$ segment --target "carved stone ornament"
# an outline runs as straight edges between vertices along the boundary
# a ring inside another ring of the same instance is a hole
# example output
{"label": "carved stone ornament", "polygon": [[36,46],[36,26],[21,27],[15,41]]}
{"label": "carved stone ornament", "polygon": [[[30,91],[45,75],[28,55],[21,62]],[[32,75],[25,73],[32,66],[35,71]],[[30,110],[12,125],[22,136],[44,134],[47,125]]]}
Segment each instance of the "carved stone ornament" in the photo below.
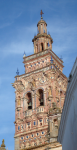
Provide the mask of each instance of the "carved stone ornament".
{"label": "carved stone ornament", "polygon": [[18,92],[22,92],[24,89],[24,84],[23,86],[22,81],[17,82],[19,83],[13,84],[13,86]]}
{"label": "carved stone ornament", "polygon": [[60,114],[61,113],[61,109],[57,107],[55,102],[52,103],[52,108],[49,109],[49,115]]}
{"label": "carved stone ornament", "polygon": [[1,147],[5,147],[4,140],[3,138],[2,142]]}

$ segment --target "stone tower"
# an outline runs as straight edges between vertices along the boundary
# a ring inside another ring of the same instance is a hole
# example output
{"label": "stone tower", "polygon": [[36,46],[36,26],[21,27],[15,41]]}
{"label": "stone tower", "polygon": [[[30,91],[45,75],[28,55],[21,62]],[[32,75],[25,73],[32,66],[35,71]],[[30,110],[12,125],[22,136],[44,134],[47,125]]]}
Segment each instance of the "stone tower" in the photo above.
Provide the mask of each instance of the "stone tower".
{"label": "stone tower", "polygon": [[47,34],[47,23],[43,20],[42,15],[42,10],[41,13],[41,20],[38,22],[37,27],[38,32],[36,36],[35,35],[32,41],[34,45],[34,54],[26,57],[24,53],[23,60],[23,61],[25,69],[25,74],[15,76],[15,83],[14,81],[13,86],[15,89],[15,93],[16,97],[15,102],[15,137],[14,135],[15,141],[15,150],[24,149],[29,148],[27,149],[31,149],[35,147],[39,147],[49,142],[55,142],[57,139],[58,133],[58,129],[60,121],[61,113],[63,106],[67,84],[67,80],[66,76],[62,73],[63,67],[63,62],[52,50],[52,45],[53,41],[50,35],[51,34]]}

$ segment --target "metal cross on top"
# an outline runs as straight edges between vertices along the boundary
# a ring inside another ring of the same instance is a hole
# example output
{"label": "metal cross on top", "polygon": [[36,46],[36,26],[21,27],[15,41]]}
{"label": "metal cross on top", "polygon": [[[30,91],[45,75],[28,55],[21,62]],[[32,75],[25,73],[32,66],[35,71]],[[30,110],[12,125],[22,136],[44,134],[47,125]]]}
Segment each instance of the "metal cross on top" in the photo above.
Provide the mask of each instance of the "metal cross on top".
{"label": "metal cross on top", "polygon": [[42,19],[42,14],[44,14],[42,11],[42,9],[40,13]]}

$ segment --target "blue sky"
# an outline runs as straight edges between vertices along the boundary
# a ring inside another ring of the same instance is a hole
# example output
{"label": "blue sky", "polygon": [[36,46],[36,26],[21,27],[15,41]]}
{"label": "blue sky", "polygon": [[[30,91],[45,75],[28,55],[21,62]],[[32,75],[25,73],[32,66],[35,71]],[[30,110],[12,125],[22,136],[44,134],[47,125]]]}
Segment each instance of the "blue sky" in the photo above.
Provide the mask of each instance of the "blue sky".
{"label": "blue sky", "polygon": [[37,32],[37,24],[40,19],[40,10],[42,9],[44,13],[43,18],[47,23],[47,31],[50,32],[51,36],[53,40],[52,50],[60,57],[62,56],[64,63],[64,68],[63,73],[68,77],[73,65],[77,55],[77,0],[28,0],[30,1],[24,0],[0,0],[0,145],[2,141],[2,139],[6,139],[5,140],[6,149],[8,146],[8,150],[14,150],[14,136],[15,128],[14,130],[15,112],[15,96],[14,89],[11,84],[12,83],[14,82],[14,77],[16,73],[18,67],[20,74],[23,74],[25,70],[24,68],[23,59],[23,54],[25,50],[27,56],[31,54],[33,54],[33,46],[32,39]]}

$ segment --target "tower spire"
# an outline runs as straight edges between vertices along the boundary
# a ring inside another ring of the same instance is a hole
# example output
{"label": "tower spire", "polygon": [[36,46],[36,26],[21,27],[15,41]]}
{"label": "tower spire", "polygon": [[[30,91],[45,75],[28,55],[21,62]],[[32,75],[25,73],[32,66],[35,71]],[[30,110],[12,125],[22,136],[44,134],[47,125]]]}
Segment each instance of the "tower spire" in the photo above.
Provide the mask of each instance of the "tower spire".
{"label": "tower spire", "polygon": [[44,14],[41,9],[40,16],[41,14],[41,19],[43,19],[42,14]]}

